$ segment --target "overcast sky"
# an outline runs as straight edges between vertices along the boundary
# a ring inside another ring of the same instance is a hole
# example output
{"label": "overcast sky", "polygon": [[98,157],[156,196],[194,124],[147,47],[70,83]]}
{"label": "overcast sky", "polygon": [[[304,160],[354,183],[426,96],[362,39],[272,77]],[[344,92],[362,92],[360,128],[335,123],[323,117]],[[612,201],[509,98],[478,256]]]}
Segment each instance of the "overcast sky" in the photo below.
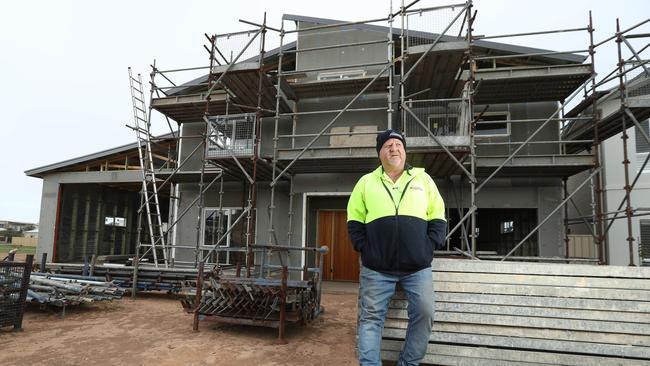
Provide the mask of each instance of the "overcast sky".
{"label": "overcast sky", "polygon": [[[252,28],[238,22],[240,18],[260,23],[266,10],[269,26],[280,28],[283,13],[354,21],[387,16],[390,2],[382,0],[274,1],[63,1],[25,1],[4,2],[0,9],[0,103],[2,107],[0,137],[0,220],[38,222],[42,180],[25,176],[26,170],[134,142],[136,136],[124,126],[133,122],[127,70],[129,66],[146,76],[153,58],[161,69],[180,68],[208,65],[204,34],[223,33]],[[597,42],[613,34],[617,17],[621,18],[622,27],[626,28],[650,16],[650,7],[646,0],[628,1],[599,0],[595,1],[557,0],[535,1],[475,0],[476,17],[475,34],[489,35],[582,27],[588,25],[588,10],[593,11]],[[558,36],[509,39],[500,41],[566,51],[586,48],[588,40],[584,32],[579,34],[565,33]],[[597,71],[607,74],[614,65],[615,57],[609,50],[597,53]],[[278,44],[279,36],[269,32],[267,50]],[[419,7],[453,3],[422,0]],[[164,132],[163,123],[158,123],[157,132]],[[394,1],[394,12],[400,4]]]}

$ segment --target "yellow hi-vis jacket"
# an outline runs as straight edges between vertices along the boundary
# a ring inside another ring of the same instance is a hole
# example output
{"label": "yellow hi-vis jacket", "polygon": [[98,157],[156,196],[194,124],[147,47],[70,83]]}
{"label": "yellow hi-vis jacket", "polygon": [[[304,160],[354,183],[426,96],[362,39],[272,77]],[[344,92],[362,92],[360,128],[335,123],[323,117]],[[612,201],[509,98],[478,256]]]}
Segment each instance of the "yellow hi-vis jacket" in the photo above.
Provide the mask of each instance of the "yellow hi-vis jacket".
{"label": "yellow hi-vis jacket", "polygon": [[447,229],[444,202],[432,178],[421,168],[407,168],[394,184],[380,166],[374,171],[361,177],[355,186],[347,206],[349,236],[356,251],[360,252],[363,265],[377,271],[391,273],[410,273],[429,267],[433,258],[434,249],[439,249],[443,247]]}

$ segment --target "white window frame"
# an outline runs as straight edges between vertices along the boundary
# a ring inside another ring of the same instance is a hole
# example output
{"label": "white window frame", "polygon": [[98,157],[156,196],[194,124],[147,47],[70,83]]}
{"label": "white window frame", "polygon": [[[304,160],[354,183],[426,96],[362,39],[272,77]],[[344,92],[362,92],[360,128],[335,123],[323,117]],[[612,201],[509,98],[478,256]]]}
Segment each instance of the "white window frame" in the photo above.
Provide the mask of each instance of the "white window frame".
{"label": "white window frame", "polygon": [[[204,207],[202,214],[200,240],[201,245],[205,247],[212,246],[205,243],[205,228],[207,215],[209,211],[215,212],[220,211],[219,207]],[[242,212],[236,214],[233,212],[242,211],[245,209],[241,207],[222,207],[221,209],[225,214],[224,218],[227,218],[226,228],[230,228],[234,220],[236,220],[236,216],[234,215],[238,215]],[[230,248],[231,244],[231,239],[232,231],[226,236],[225,243],[218,246],[220,248]],[[218,263],[221,264],[230,264],[230,251],[226,251],[226,263]]]}
{"label": "white window frame", "polygon": [[105,216],[104,225],[104,226],[115,227],[126,227],[126,219],[127,218],[123,217]]}
{"label": "white window frame", "polygon": [[[642,219],[640,220],[639,221],[639,240],[638,245],[643,245],[644,243],[644,239],[649,240],[650,240],[650,238],[647,238],[641,235],[647,230],[643,230],[645,226],[650,226],[650,220],[646,219]],[[646,263],[650,263],[650,258],[645,258],[641,257],[641,249],[639,246],[639,261],[640,259],[642,265]]]}
{"label": "white window frame", "polygon": [[[646,158],[650,153],[646,152],[647,153],[636,153],[636,171],[638,172]],[[648,162],[642,172],[642,174],[650,174],[650,162]]]}
{"label": "white window frame", "polygon": [[[487,112],[483,113],[483,116],[490,116],[505,115],[506,119],[503,121],[506,125],[506,133],[486,134],[478,134],[476,130],[474,134],[476,138],[504,137],[507,137],[511,135],[511,124],[509,121],[511,120],[511,116],[509,111],[495,111],[491,112]],[[474,118],[478,117],[481,113],[479,112],[474,113]],[[477,124],[479,123],[477,120]]]}
{"label": "white window frame", "polygon": [[[635,144],[636,167],[636,171],[638,172],[646,158],[650,153],[649,151],[643,152],[639,152],[639,147]],[[639,134],[638,127],[634,127],[635,138],[635,142],[640,139],[644,139],[643,136],[636,136],[636,134]],[[641,174],[650,174],[650,161],[643,170]],[[641,125],[644,129],[650,122],[647,121],[641,122]],[[650,133],[650,129],[645,131]]]}
{"label": "white window frame", "polygon": [[328,72],[322,72],[317,75],[317,81],[327,81],[340,80],[362,78],[367,76],[366,70],[362,69],[355,69],[353,70],[334,71]]}

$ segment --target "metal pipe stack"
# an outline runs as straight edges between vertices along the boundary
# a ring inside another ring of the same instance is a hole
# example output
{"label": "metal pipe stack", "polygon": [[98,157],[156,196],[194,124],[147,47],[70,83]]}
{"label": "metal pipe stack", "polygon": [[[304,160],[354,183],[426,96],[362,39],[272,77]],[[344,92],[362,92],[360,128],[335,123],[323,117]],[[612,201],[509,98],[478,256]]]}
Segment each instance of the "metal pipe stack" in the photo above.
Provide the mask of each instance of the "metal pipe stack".
{"label": "metal pipe stack", "polygon": [[[142,291],[158,291],[179,292],[183,287],[183,283],[189,280],[193,281],[196,280],[197,272],[196,268],[155,268],[141,264],[138,268],[137,284],[137,288]],[[101,280],[110,280],[118,286],[124,288],[131,288],[132,286],[134,267],[115,264],[99,264],[92,267],[94,275]],[[49,271],[60,273],[66,276],[80,275],[84,273],[85,264],[67,263],[49,263],[44,267]]]}
{"label": "metal pipe stack", "polygon": [[44,273],[32,273],[30,277],[30,283],[27,295],[27,301],[62,307],[98,301],[109,301],[115,299],[120,299],[125,291],[113,282],[107,282],[99,277],[68,275]]}

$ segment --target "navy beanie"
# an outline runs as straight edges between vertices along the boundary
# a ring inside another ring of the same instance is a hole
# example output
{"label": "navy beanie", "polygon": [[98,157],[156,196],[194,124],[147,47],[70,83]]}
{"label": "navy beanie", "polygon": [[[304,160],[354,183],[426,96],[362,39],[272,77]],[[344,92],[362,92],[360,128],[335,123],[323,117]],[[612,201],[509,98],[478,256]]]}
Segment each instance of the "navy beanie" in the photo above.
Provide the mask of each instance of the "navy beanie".
{"label": "navy beanie", "polygon": [[376,144],[376,150],[378,154],[382,147],[385,142],[391,138],[395,138],[400,140],[406,150],[406,143],[404,135],[400,131],[392,129],[387,129],[377,135]]}

